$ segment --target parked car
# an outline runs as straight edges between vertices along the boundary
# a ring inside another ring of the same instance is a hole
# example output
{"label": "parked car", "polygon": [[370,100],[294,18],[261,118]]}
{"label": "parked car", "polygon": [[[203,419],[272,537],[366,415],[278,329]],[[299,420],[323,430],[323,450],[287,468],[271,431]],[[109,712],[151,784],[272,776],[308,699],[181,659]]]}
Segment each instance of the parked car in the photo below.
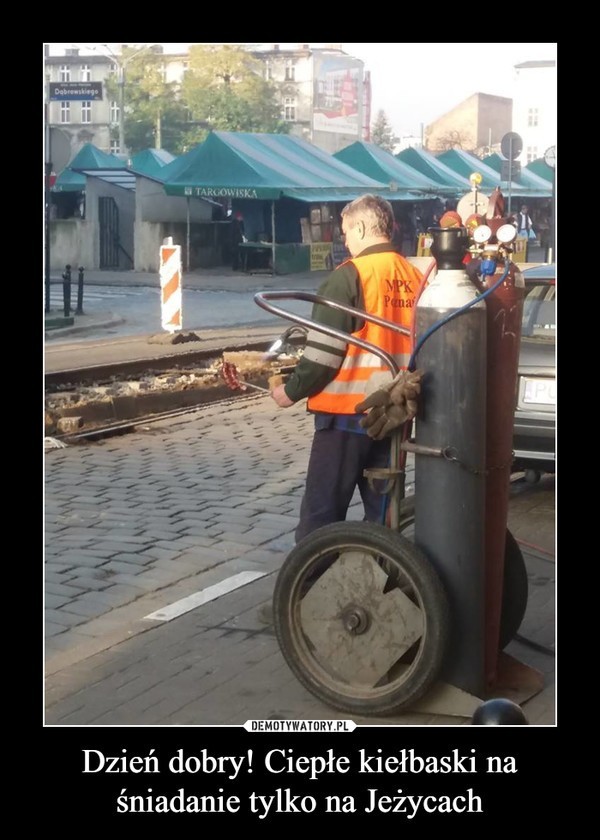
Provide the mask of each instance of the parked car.
{"label": "parked car", "polygon": [[556,282],[555,264],[548,264],[524,270],[525,290],[522,325],[521,346],[519,361],[517,400],[515,413],[513,446],[514,454],[513,471],[527,471],[531,479],[538,478],[540,472],[555,472],[556,384],[556,314],[555,310]]}

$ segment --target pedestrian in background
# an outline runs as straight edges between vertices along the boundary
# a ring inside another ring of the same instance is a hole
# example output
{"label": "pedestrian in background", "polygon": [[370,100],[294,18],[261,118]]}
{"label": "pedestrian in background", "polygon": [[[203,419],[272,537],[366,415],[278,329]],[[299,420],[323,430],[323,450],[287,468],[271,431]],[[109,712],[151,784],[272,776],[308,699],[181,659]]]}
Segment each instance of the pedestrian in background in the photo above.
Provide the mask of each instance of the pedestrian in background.
{"label": "pedestrian in background", "polygon": [[245,241],[245,230],[242,212],[236,212],[233,216],[231,222],[231,248],[232,270],[235,271],[239,270],[240,264],[240,255],[239,244]]}
{"label": "pedestrian in background", "polygon": [[[314,432],[299,520],[295,535],[297,542],[321,526],[346,519],[347,511],[357,486],[364,506],[364,520],[382,522],[383,496],[372,489],[363,474],[364,469],[389,466],[390,439],[373,440],[359,423],[363,415],[355,414],[355,407],[366,399],[370,375],[390,371],[379,357],[354,345],[309,329],[305,351],[288,381],[270,391],[274,400],[282,409],[308,397],[307,410],[314,414]],[[342,233],[351,256],[328,276],[317,291],[320,296],[357,308],[396,324],[411,328],[416,294],[422,279],[421,273],[404,258],[392,243],[394,216],[390,203],[379,196],[365,195],[346,205],[342,211]],[[375,345],[392,355],[401,369],[406,369],[412,350],[409,337],[323,305],[314,304],[312,319]]]}
{"label": "pedestrian in background", "polygon": [[515,225],[518,235],[522,237],[526,237],[528,239],[535,239],[536,235],[533,229],[533,225],[531,217],[529,215],[527,205],[522,205],[520,211],[516,214],[515,221]]}

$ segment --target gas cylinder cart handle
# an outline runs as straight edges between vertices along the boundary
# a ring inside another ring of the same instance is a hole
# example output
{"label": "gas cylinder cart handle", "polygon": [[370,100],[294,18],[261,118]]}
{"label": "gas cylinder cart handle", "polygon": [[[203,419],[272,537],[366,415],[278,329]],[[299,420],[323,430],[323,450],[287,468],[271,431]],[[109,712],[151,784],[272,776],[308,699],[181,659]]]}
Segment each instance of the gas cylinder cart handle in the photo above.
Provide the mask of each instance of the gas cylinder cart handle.
{"label": "gas cylinder cart handle", "polygon": [[267,302],[273,300],[301,300],[322,305],[345,312],[407,336],[410,336],[410,329],[392,323],[375,315],[371,315],[361,310],[316,294],[290,290],[288,291],[279,291],[259,292],[254,295],[254,300],[256,304],[267,311],[280,316],[327,335],[355,345],[376,355],[388,365],[394,377],[398,374],[400,368],[392,356],[377,346],[329,326],[321,324],[312,320],[289,312]]}
{"label": "gas cylinder cart handle", "polygon": [[[407,336],[411,335],[410,329],[393,323],[350,306],[326,298],[316,294],[293,290],[281,291],[259,292],[254,295],[254,300],[259,307],[309,328],[359,347],[379,357],[390,368],[393,378],[399,373],[400,368],[392,356],[377,346],[329,326],[318,323],[310,319],[289,312],[269,303],[272,300],[302,300],[327,306],[344,312]],[[396,530],[399,526],[399,517],[400,503],[405,493],[404,480],[405,475],[404,466],[406,455],[400,449],[401,434],[399,430],[391,436],[389,482],[382,495],[388,495],[392,502],[389,506],[390,520],[390,527]]]}

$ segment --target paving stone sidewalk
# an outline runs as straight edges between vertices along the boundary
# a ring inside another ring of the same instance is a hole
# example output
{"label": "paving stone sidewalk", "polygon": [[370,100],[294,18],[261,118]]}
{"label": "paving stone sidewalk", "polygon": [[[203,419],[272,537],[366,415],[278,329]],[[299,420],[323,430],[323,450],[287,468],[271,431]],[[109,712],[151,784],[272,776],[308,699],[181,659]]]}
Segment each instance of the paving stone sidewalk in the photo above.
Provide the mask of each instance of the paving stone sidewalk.
{"label": "paving stone sidewalk", "polygon": [[[46,454],[46,721],[47,725],[239,724],[251,718],[348,718],[325,706],[305,691],[287,668],[270,625],[262,622],[258,608],[270,601],[277,570],[292,546],[313,425],[302,404],[281,412],[263,395],[202,407],[175,420],[152,423],[128,435],[51,451]],[[544,689],[524,706],[531,724],[554,725],[554,480],[548,476],[538,486],[517,486],[511,498],[509,528],[523,542],[530,583],[530,600],[519,638],[509,644],[506,652],[544,673]],[[253,582],[166,623],[146,619],[150,613],[243,571],[263,574]],[[352,718],[358,723],[463,725],[466,719],[413,713],[380,720]],[[361,519],[361,507],[356,499],[349,518]]]}

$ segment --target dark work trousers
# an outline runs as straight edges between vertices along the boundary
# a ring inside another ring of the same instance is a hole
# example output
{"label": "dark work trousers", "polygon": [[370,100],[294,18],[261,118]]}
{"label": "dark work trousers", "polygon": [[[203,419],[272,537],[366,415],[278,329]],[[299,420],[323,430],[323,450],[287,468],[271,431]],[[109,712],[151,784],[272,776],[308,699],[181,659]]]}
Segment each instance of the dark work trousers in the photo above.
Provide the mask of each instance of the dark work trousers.
{"label": "dark work trousers", "polygon": [[[300,509],[300,520],[295,532],[296,543],[319,527],[335,522],[344,521],[356,487],[358,487],[363,502],[366,521],[381,523],[385,496],[369,487],[368,480],[362,475],[365,468],[389,467],[390,439],[375,441],[364,434],[331,428],[315,430],[307,471],[305,490]],[[375,487],[384,488],[385,482],[376,480]]]}

